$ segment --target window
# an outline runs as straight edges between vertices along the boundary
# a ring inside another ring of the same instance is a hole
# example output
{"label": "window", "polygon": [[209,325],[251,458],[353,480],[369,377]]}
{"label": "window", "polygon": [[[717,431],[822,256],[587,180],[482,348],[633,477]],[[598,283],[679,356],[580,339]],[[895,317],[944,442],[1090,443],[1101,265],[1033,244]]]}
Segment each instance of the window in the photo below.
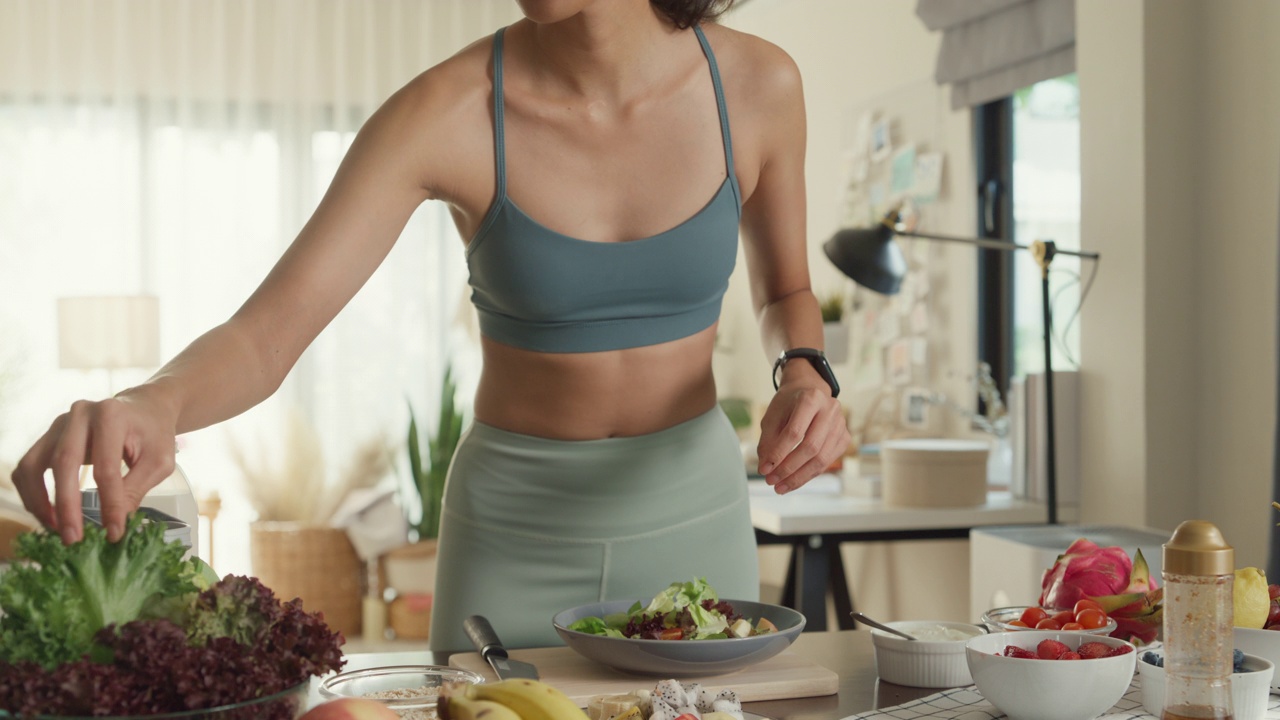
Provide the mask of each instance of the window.
{"label": "window", "polygon": [[[68,100],[0,101],[0,153],[11,172],[0,173],[0,327],[6,339],[0,358],[0,472],[5,472],[72,399],[102,397],[145,379],[151,369],[119,370],[111,380],[104,372],[59,370],[56,301],[61,296],[151,293],[160,297],[162,358],[167,360],[201,333],[226,319],[255,289],[322,195],[353,138],[360,117],[340,115],[325,107],[254,104],[190,103],[135,99],[108,103]],[[453,357],[463,399],[474,386],[478,349],[459,336],[458,308],[465,300],[466,277],[462,246],[443,203],[427,203],[419,208],[386,262],[304,354],[281,392],[240,418],[184,436],[178,460],[201,495],[216,488],[224,500],[216,551],[220,572],[250,573],[246,530],[252,515],[225,449],[229,435],[246,440],[250,454],[262,448],[267,463],[278,464],[282,417],[295,407],[303,411],[322,440],[330,479],[336,478],[370,437],[384,433],[390,445],[401,441],[407,428],[408,401],[418,408],[434,407],[444,364]]]}
{"label": "window", "polygon": [[[1080,215],[1079,93],[1076,75],[1067,75],[1026,87],[1010,97],[980,107],[975,113],[976,153],[979,184],[979,231],[982,236],[1001,238],[1027,245],[1037,240],[1053,241],[1060,249],[1079,250]],[[992,252],[985,252],[979,267],[979,346],[1003,392],[1008,390],[1010,377],[1043,371],[1044,366],[1041,273],[1029,253]],[[1075,257],[1057,256],[1051,264],[1050,291],[1053,324],[1052,347],[1054,370],[1077,369],[1080,360],[1078,310],[1082,292],[1080,261]]]}
{"label": "window", "polygon": [[[1013,98],[1013,154],[1012,158],[1014,241],[1025,244],[1038,240],[1051,240],[1061,249],[1080,250],[1080,178],[1079,95],[1075,74],[1038,83],[1020,91]],[[1014,288],[1013,305],[1013,374],[1020,375],[1044,370],[1041,273],[1034,263],[1018,262],[1013,263]],[[1050,292],[1053,322],[1052,355],[1054,369],[1076,369],[1079,365],[1079,327],[1076,315],[1081,293],[1080,259],[1061,255],[1051,263]]]}

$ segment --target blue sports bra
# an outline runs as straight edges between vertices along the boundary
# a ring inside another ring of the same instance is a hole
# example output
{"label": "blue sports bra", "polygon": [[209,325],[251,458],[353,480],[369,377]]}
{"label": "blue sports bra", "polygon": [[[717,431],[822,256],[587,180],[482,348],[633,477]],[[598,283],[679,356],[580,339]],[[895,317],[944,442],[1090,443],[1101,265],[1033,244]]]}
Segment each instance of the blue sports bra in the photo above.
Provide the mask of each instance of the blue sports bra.
{"label": "blue sports bra", "polygon": [[466,251],[473,302],[478,312],[482,335],[494,341],[529,350],[552,353],[596,352],[652,345],[686,337],[713,325],[719,317],[722,298],[736,261],[741,198],[734,169],[728,119],[715,57],[700,28],[694,28],[709,65],[718,105],[728,177],[711,200],[692,217],[670,230],[642,239],[613,243],[580,240],[552,231],[529,217],[506,196],[502,69],[503,28],[494,37],[494,100],[497,195]]}

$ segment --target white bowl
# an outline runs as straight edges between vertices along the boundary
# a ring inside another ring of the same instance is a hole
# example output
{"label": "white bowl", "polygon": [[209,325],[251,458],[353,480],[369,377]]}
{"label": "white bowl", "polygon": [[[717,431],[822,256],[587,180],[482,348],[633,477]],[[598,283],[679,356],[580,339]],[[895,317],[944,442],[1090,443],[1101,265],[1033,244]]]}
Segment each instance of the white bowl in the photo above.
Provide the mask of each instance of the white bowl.
{"label": "white bowl", "polygon": [[[1267,709],[1275,665],[1267,659],[1246,653],[1244,663],[1244,672],[1231,674],[1231,692],[1234,720],[1263,720]],[[1163,709],[1165,690],[1165,672],[1163,668],[1148,663],[1139,658],[1137,668],[1141,681],[1141,692],[1143,708],[1159,718]]]}
{"label": "white bowl", "polygon": [[961,640],[922,640],[910,641],[879,630],[871,631],[878,675],[884,681],[906,686],[925,688],[945,688],[968,686],[972,681],[965,655],[965,646],[968,639],[986,632],[982,627],[966,623],[935,621],[902,621],[884,623],[888,626],[910,634],[943,628],[965,634]]}
{"label": "white bowl", "polygon": [[[1137,652],[1132,644],[1119,639],[1076,632],[1026,630],[977,636],[967,642],[966,649],[968,665],[975,684],[983,696],[1012,720],[1091,720],[1112,707],[1126,692],[1133,676]],[[1010,644],[1033,652],[1043,639],[1056,639],[1073,650],[1086,642],[1099,642],[1112,647],[1129,646],[1130,652],[1117,656],[1083,660],[1046,660],[1006,657],[1000,654]]]}
{"label": "white bowl", "polygon": [[[1254,629],[1235,627],[1234,632],[1234,648],[1239,649],[1247,655],[1252,655],[1267,660],[1275,666],[1280,666],[1280,631],[1260,629]],[[1274,673],[1270,686],[1271,690],[1280,692],[1280,673]]]}

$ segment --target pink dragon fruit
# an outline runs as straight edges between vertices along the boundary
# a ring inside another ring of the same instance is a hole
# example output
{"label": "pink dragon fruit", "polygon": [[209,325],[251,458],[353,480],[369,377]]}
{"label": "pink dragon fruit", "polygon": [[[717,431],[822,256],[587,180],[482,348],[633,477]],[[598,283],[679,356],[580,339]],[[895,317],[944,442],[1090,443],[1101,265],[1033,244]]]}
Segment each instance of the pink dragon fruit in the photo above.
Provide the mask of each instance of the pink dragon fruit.
{"label": "pink dragon fruit", "polygon": [[1162,621],[1162,590],[1158,588],[1139,548],[1132,562],[1124,550],[1118,547],[1102,548],[1087,539],[1082,538],[1075,541],[1043,575],[1040,606],[1056,609],[1070,609],[1081,599],[1092,598],[1119,624],[1111,636],[1142,643],[1150,642],[1158,636]]}

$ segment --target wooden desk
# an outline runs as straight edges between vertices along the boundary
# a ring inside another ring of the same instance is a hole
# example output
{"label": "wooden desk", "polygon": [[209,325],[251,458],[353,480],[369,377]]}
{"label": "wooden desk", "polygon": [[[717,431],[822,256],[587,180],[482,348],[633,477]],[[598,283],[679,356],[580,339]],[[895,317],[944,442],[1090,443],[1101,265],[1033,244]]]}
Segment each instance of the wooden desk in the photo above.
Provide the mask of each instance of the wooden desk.
{"label": "wooden desk", "polygon": [[[841,679],[837,695],[750,703],[745,704],[743,709],[777,720],[838,720],[859,712],[897,705],[938,692],[934,690],[904,687],[880,681],[876,674],[870,631],[854,631],[805,633],[799,637],[792,647],[795,652],[834,671]],[[365,653],[348,656],[347,670],[385,665],[408,664],[448,664],[448,654],[421,651]],[[650,686],[656,681],[652,678],[637,678],[637,688]],[[314,688],[319,684],[313,681],[312,702],[319,702]]]}
{"label": "wooden desk", "polygon": [[779,496],[762,480],[749,480],[752,524],[759,544],[787,544],[793,548],[781,603],[802,612],[807,617],[806,631],[826,631],[826,591],[833,592],[836,615],[842,630],[856,627],[849,614],[854,608],[839,549],[842,543],[911,540],[966,539],[973,527],[1047,523],[1048,516],[1045,504],[1015,499],[1007,492],[991,492],[985,505],[967,508],[910,508],[887,506],[880,500],[842,495],[839,477],[823,474],[798,490]]}

